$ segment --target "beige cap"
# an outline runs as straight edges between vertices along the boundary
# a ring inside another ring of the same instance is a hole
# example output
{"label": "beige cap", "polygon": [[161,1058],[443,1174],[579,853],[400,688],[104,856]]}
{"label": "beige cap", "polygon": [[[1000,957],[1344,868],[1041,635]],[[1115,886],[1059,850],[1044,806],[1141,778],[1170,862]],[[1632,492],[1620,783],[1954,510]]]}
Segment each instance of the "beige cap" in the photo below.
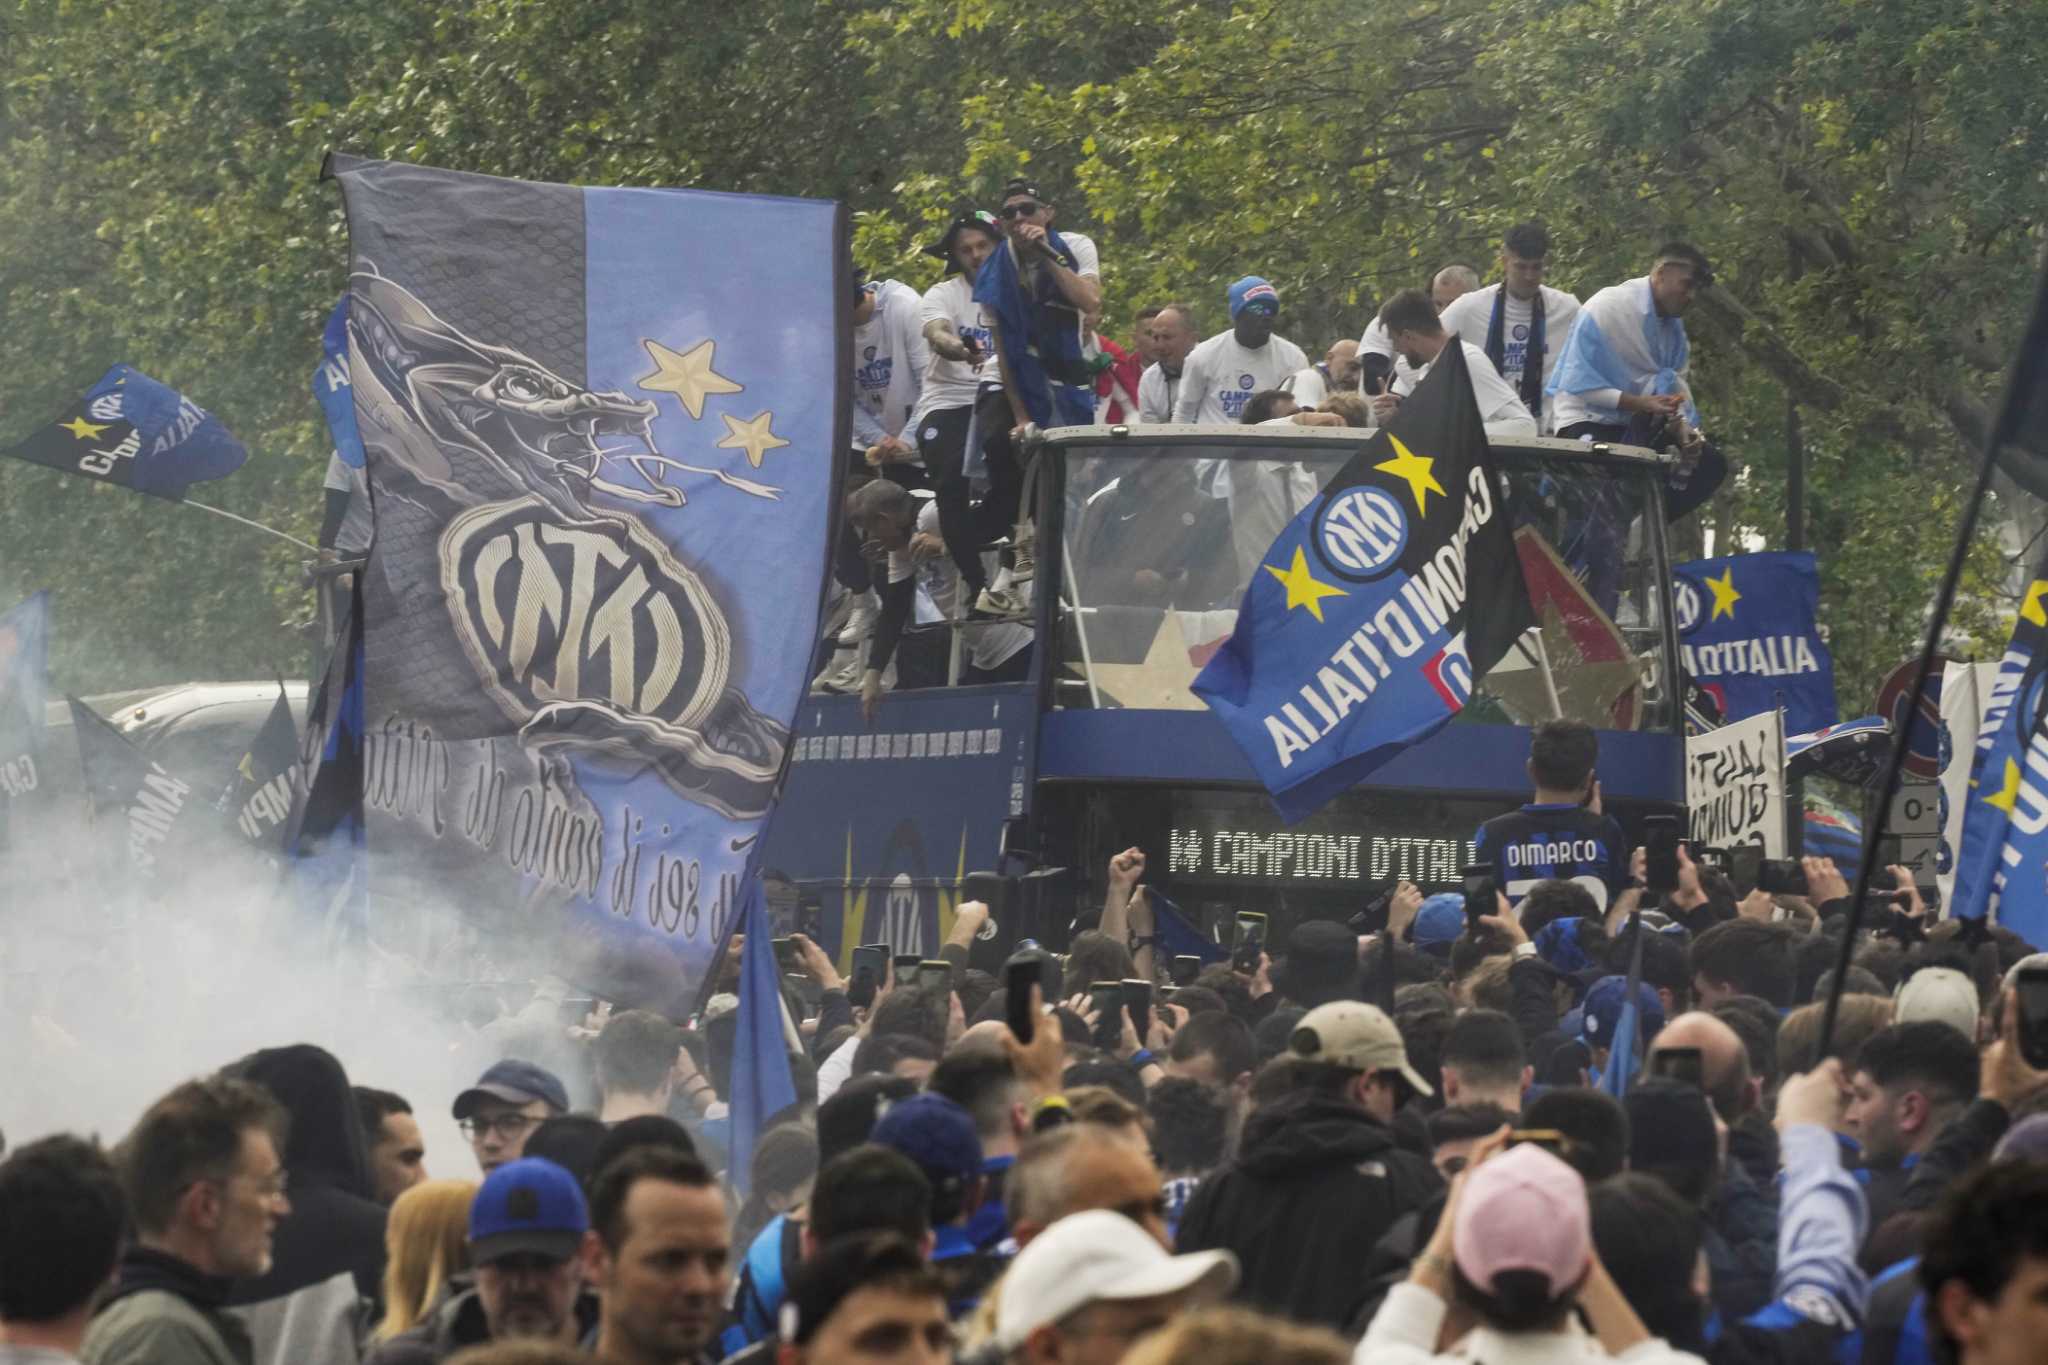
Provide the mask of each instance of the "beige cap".
{"label": "beige cap", "polygon": [[1432,1087],[1410,1067],[1402,1040],[1394,1022],[1380,1009],[1357,1001],[1337,1001],[1318,1006],[1303,1016],[1290,1037],[1289,1047],[1294,1057],[1363,1071],[1397,1070],[1421,1095],[1433,1095]]}
{"label": "beige cap", "polygon": [[1932,1021],[1948,1024],[1972,1042],[1976,1043],[1979,997],[1971,978],[1953,967],[1922,967],[1900,984],[1894,995],[1893,1023]]}

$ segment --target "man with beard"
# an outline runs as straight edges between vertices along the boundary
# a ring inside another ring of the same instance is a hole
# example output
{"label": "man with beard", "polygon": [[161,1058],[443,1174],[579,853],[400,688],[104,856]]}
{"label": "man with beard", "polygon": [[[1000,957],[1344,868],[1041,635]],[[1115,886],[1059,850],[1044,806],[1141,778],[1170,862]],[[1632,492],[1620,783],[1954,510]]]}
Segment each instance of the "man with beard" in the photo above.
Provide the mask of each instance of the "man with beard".
{"label": "man with beard", "polygon": [[599,1293],[602,1307],[595,1352],[600,1358],[629,1365],[681,1365],[711,1360],[731,1281],[731,1236],[724,1200],[711,1173],[694,1158],[664,1148],[641,1148],[626,1154],[596,1175],[591,1192],[594,1237],[589,1240],[586,1272]]}
{"label": "man with beard", "polygon": [[580,1252],[590,1222],[584,1196],[573,1175],[542,1158],[521,1158],[495,1168],[480,1187],[469,1214],[469,1247],[475,1270],[475,1287],[451,1296],[421,1324],[388,1340],[369,1355],[364,1365],[433,1365],[460,1350],[489,1341],[527,1339],[572,1347],[598,1323],[597,1297],[583,1288]]}

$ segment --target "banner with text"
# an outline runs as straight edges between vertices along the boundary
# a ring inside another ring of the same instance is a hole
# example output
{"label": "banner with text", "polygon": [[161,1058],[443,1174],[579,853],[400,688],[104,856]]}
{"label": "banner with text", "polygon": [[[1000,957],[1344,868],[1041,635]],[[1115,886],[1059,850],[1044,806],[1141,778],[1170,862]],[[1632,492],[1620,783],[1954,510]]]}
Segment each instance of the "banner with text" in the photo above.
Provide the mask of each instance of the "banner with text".
{"label": "banner with text", "polygon": [[1786,811],[1784,786],[1785,744],[1782,714],[1774,709],[1687,739],[1687,795],[1691,839],[1697,844],[1714,847],[1753,844],[1763,848],[1765,857],[1785,857]]}
{"label": "banner with text", "polygon": [[1783,705],[1787,727],[1794,733],[1816,731],[1838,721],[1831,656],[1817,626],[1818,572],[1813,553],[1784,551],[1720,557],[1673,565],[1673,599],[1684,671],[1696,686],[1717,701],[1722,719],[1734,722]]}

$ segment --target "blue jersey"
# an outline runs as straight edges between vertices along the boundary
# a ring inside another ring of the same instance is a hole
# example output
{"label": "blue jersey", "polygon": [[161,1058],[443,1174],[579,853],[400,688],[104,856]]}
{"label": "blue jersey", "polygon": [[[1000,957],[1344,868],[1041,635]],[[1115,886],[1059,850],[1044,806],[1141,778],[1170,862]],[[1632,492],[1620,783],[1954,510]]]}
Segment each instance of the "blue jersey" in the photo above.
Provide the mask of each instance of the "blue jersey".
{"label": "blue jersey", "polygon": [[1510,903],[1518,905],[1538,881],[1553,879],[1571,881],[1588,891],[1602,911],[1608,908],[1610,893],[1628,885],[1629,850],[1618,821],[1575,804],[1530,803],[1515,811],[1484,822],[1475,836],[1478,860],[1495,864],[1497,878]]}

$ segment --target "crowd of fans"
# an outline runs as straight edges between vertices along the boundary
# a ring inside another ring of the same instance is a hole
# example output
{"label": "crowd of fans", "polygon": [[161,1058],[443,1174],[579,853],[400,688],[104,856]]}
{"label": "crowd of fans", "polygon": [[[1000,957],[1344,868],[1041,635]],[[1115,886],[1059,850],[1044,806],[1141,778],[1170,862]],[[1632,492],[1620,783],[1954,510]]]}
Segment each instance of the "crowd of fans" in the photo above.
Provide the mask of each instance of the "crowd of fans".
{"label": "crowd of fans", "polygon": [[[0,1162],[0,1362],[11,1365],[426,1365],[430,1362],[983,1362],[1182,1365],[1424,1361],[2037,1361],[2048,1289],[2048,1075],[2024,1056],[2013,980],[2033,951],[2006,930],[1928,920],[1903,877],[1906,907],[1851,931],[1846,884],[1827,860],[1806,859],[1807,896],[1759,893],[1681,855],[1676,887],[1652,893],[1640,850],[1496,896],[1489,914],[1401,883],[1372,928],[1309,919],[1286,930],[1277,957],[1230,955],[1173,984],[1140,849],[1109,862],[1100,904],[1078,917],[1019,1012],[998,980],[966,965],[988,907],[961,905],[941,955],[951,971],[849,981],[829,953],[799,934],[785,985],[797,1102],[734,1152],[737,943],[695,1018],[604,1008],[556,1032],[543,1057],[503,1056],[458,1094],[397,1096],[308,1044],[265,1048],[148,1101],[118,1140],[32,1133]],[[1489,825],[1489,841],[1562,818],[1594,844],[1610,840],[1582,728],[1538,729],[1535,802]],[[415,1104],[451,1114],[469,1150],[429,1149]],[[1135,978],[1159,985],[1156,1005],[1133,1011],[1097,988]],[[1839,1017],[1827,1033],[1819,1016],[1844,959]]]}
{"label": "crowd of fans", "polygon": [[[945,264],[945,278],[922,294],[895,279],[859,283],[853,308],[852,456],[833,575],[842,591],[828,624],[815,691],[859,693],[871,717],[884,686],[917,687],[1026,677],[1033,640],[1028,626],[1035,561],[1030,498],[1031,434],[1049,427],[1085,423],[1373,427],[1389,421],[1455,337],[1463,352],[1482,423],[1493,438],[1549,436],[1667,449],[1678,457],[1666,475],[1666,511],[1673,519],[1695,509],[1726,478],[1726,459],[1701,433],[1688,378],[1689,346],[1683,320],[1698,291],[1714,282],[1701,250],[1678,240],[1658,248],[1645,275],[1597,291],[1585,302],[1545,283],[1550,237],[1542,223],[1517,223],[1502,238],[1497,283],[1482,285],[1479,271],[1457,263],[1386,299],[1358,339],[1337,339],[1316,363],[1280,331],[1282,296],[1269,280],[1249,274],[1226,289],[1227,327],[1206,337],[1196,307],[1178,301],[1138,309],[1128,349],[1102,334],[1101,255],[1087,235],[1057,227],[1057,207],[1028,179],[1007,184],[997,212],[962,212],[927,251]],[[937,639],[904,644],[915,623],[951,622],[969,637],[965,670],[949,664]],[[1201,470],[1200,495],[1234,505],[1229,477],[1210,459]]]}

